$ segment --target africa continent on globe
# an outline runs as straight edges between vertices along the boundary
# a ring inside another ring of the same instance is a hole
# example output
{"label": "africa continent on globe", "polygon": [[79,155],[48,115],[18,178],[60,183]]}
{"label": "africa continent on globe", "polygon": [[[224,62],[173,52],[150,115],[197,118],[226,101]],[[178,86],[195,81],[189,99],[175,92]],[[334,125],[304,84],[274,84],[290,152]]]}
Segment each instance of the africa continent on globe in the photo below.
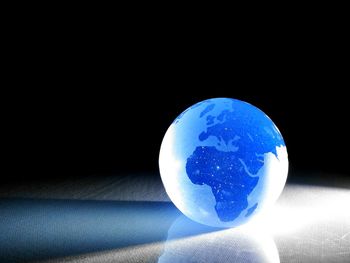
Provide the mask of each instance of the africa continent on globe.
{"label": "africa continent on globe", "polygon": [[277,127],[267,115],[257,108],[248,103],[238,100],[226,98],[216,98],[200,102],[192,106],[179,115],[168,129],[163,139],[160,151],[159,162],[161,177],[167,193],[175,205],[189,218],[203,224],[216,227],[233,227],[245,223],[254,215],[275,202],[282,191],[285,184],[288,172],[288,159],[285,143]]}

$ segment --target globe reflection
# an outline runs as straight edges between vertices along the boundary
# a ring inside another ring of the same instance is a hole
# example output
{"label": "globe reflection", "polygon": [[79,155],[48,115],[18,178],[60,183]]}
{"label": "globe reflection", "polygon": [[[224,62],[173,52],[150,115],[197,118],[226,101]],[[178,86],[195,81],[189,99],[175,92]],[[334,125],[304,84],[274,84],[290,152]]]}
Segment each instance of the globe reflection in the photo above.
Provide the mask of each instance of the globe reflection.
{"label": "globe reflection", "polygon": [[206,226],[196,223],[185,216],[181,214],[174,222],[169,229],[167,239],[164,244],[163,254],[158,258],[158,263],[196,262],[248,262],[263,263],[267,262],[271,263],[280,262],[278,250],[274,241],[271,235],[260,227],[259,228],[249,224],[236,228],[217,231],[212,231],[216,228]]}

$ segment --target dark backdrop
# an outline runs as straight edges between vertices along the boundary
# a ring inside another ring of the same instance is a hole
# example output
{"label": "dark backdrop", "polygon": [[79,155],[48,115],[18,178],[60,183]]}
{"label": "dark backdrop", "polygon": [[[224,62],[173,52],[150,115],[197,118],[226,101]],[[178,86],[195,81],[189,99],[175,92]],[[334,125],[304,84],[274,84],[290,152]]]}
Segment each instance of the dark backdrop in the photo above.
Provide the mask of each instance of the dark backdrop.
{"label": "dark backdrop", "polygon": [[173,120],[186,108],[201,100],[214,97],[229,97],[243,100],[253,104],[268,114],[280,129],[284,137],[289,155],[291,172],[303,172],[307,174],[336,173],[349,174],[348,139],[349,132],[348,97],[344,90],[349,86],[348,75],[341,61],[343,55],[339,44],[330,45],[316,41],[309,41],[303,36],[304,42],[292,41],[258,45],[241,43],[240,47],[213,47],[175,42],[149,42],[142,38],[116,38],[124,40],[117,43],[100,37],[94,43],[80,36],[75,40],[69,35],[70,42],[48,41],[38,46],[29,44],[14,46],[17,53],[12,60],[19,68],[11,77],[12,81],[3,97],[4,105],[2,128],[5,132],[3,136],[4,167],[1,175],[4,180],[36,180],[96,174],[123,175],[131,173],[141,173],[158,176],[158,156],[162,137]]}
{"label": "dark backdrop", "polygon": [[[256,81],[236,82],[235,78],[226,78],[226,84],[216,78],[210,79],[205,74],[196,76],[191,80],[180,75],[163,76],[159,73],[144,78],[131,85],[124,82],[119,83],[120,79],[110,75],[105,79],[98,77],[94,79],[84,75],[79,79],[82,90],[64,89],[35,92],[21,96],[21,101],[16,102],[22,107],[10,109],[18,113],[9,119],[11,132],[9,139],[10,147],[9,152],[11,168],[9,173],[2,175],[9,180],[25,179],[32,180],[95,174],[108,174],[121,175],[138,172],[158,176],[158,154],[163,135],[175,117],[188,107],[201,100],[214,97],[228,97],[240,99],[251,103],[261,109],[271,117],[283,134],[289,154],[291,171],[339,173],[348,174],[347,138],[348,134],[347,96],[337,88],[335,79],[323,79],[322,74],[313,78],[313,87],[322,86],[324,90],[316,88],[312,90],[304,84],[306,80],[294,75],[292,81],[287,77],[275,83],[275,74]],[[109,91],[101,87],[110,84]],[[124,78],[140,78],[133,75]],[[164,79],[159,83],[158,78]]]}

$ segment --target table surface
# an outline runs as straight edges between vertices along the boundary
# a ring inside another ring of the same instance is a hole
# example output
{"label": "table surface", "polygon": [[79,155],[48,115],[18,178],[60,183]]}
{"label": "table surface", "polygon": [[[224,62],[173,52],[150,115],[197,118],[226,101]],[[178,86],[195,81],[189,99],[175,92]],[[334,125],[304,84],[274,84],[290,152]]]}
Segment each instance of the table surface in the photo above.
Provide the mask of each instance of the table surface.
{"label": "table surface", "polygon": [[211,228],[192,222],[180,213],[167,197],[159,177],[139,174],[123,176],[92,176],[70,179],[60,179],[29,183],[4,184],[0,186],[0,262],[21,262],[26,261],[57,262],[328,262],[350,262],[350,183],[348,177],[339,175],[321,176],[327,180],[320,180],[317,175],[311,176],[293,176],[286,186],[281,196],[274,207],[259,218],[244,226],[230,229]]}

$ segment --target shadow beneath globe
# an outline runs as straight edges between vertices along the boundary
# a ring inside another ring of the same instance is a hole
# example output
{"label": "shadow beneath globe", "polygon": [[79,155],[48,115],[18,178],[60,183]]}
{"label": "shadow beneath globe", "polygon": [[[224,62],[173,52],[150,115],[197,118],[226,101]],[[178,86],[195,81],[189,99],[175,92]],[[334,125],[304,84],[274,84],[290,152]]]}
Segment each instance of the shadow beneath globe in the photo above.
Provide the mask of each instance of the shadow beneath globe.
{"label": "shadow beneath globe", "polygon": [[[166,202],[93,201],[67,200],[33,199],[0,199],[0,262],[19,262],[31,260],[38,260],[82,254],[162,241],[169,239],[168,231],[173,222],[181,214],[172,203]],[[221,229],[207,227],[198,227],[193,229],[183,230],[180,235],[174,236],[174,239],[203,233],[217,231]]]}

